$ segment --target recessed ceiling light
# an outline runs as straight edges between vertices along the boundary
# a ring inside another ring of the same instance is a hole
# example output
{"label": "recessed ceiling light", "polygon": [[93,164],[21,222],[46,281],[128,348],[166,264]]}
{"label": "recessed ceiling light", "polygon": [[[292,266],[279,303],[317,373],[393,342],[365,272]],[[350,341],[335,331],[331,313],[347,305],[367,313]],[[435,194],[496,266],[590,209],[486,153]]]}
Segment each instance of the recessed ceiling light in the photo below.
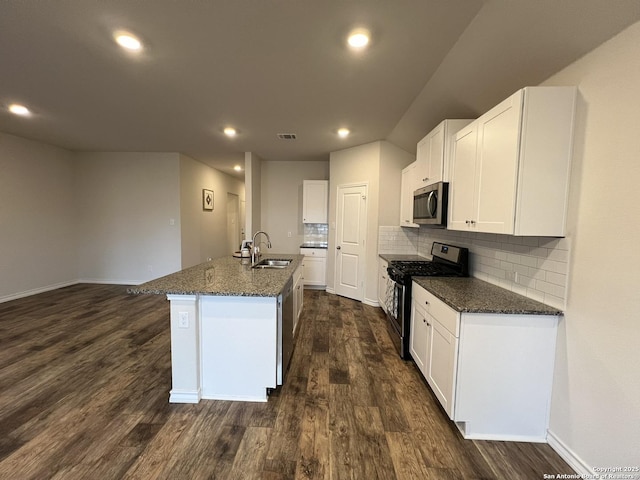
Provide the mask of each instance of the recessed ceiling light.
{"label": "recessed ceiling light", "polygon": [[337,132],[340,137],[343,138],[347,137],[350,134],[350,130],[346,128],[340,128]]}
{"label": "recessed ceiling light", "polygon": [[26,107],[22,105],[18,104],[11,104],[8,108],[8,110],[12,113],[17,115],[26,116],[30,115],[30,110]]}
{"label": "recessed ceiling light", "polygon": [[133,51],[137,51],[141,50],[142,46],[141,42],[138,38],[131,34],[127,32],[116,32],[115,37],[116,42],[122,47],[128,50]]}
{"label": "recessed ceiling light", "polygon": [[236,165],[233,167],[235,171],[240,172],[242,169],[243,168],[239,165]]}
{"label": "recessed ceiling light", "polygon": [[225,135],[229,136],[230,137],[234,137],[237,133],[236,129],[232,127],[225,127],[223,131]]}
{"label": "recessed ceiling light", "polygon": [[370,38],[370,34],[368,30],[361,28],[352,31],[349,35],[347,41],[351,48],[357,49],[361,49],[367,46],[369,42]]}

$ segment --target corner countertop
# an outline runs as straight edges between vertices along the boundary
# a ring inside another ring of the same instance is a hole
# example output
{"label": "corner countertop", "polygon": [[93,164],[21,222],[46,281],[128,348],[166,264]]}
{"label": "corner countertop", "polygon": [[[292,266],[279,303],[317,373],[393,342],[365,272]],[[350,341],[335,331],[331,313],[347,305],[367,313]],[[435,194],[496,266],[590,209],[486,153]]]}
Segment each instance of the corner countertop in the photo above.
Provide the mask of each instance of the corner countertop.
{"label": "corner countertop", "polygon": [[379,253],[379,257],[389,262],[392,261],[428,261],[432,259],[430,258],[421,256],[413,254],[414,255],[408,254],[393,254]]}
{"label": "corner countertop", "polygon": [[163,294],[186,295],[241,296],[276,297],[281,293],[287,282],[304,259],[304,255],[294,254],[270,254],[262,254],[261,259],[292,259],[291,264],[284,269],[252,269],[250,264],[246,260],[227,256],[218,258],[145,283],[129,288],[128,292],[132,294]]}
{"label": "corner countertop", "polygon": [[488,313],[546,315],[558,316],[563,315],[562,311],[542,303],[481,280],[471,277],[466,278],[420,277],[413,277],[414,281],[458,312],[465,313]]}

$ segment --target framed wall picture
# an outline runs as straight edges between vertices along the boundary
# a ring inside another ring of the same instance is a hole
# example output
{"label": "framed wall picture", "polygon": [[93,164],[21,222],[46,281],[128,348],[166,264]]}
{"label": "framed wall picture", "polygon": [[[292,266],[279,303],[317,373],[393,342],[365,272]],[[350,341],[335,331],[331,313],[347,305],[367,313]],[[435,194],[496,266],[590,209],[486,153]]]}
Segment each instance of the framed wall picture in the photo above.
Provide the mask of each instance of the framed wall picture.
{"label": "framed wall picture", "polygon": [[205,210],[212,211],[214,207],[214,194],[213,190],[203,189],[203,210]]}

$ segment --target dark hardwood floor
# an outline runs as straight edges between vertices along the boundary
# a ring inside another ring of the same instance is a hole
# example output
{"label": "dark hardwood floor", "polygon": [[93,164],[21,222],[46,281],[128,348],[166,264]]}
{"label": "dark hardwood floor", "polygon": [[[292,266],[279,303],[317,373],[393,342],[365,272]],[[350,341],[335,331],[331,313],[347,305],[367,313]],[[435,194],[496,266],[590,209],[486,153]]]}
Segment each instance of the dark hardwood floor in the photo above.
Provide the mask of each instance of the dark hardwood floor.
{"label": "dark hardwood floor", "polygon": [[446,417],[413,364],[399,359],[386,332],[381,310],[323,292],[305,291],[305,305],[290,371],[284,386],[276,390],[266,403],[203,401],[196,405],[168,404],[171,383],[169,305],[163,296],[130,296],[122,286],[79,285],[0,304],[0,479],[257,479],[264,480],[287,479],[541,479],[544,473],[574,473],[547,444],[465,441]]}

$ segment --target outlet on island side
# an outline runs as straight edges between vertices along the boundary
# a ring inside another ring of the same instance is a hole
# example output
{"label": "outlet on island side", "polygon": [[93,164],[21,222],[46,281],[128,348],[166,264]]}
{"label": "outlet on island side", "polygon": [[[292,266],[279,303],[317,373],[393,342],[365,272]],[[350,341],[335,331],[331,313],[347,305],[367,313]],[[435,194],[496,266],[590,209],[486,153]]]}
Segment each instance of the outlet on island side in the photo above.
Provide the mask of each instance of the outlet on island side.
{"label": "outlet on island side", "polygon": [[178,327],[181,328],[189,328],[189,316],[188,312],[179,312]]}

